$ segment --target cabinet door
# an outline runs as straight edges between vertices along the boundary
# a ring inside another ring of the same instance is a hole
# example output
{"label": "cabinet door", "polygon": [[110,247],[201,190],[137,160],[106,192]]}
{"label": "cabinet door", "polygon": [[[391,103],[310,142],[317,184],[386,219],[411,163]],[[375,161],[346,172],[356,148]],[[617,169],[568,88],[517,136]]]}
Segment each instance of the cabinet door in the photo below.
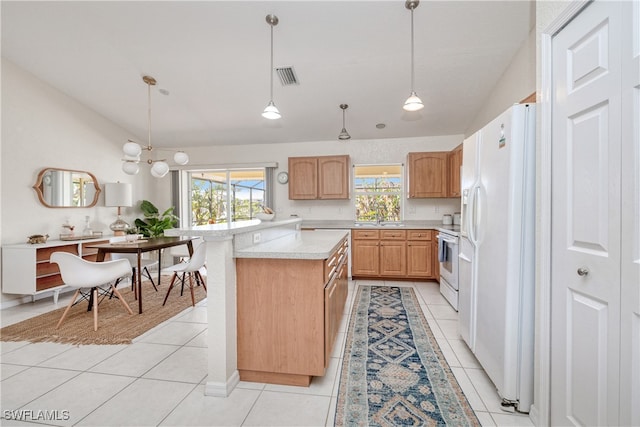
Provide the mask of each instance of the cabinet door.
{"label": "cabinet door", "polygon": [[338,285],[339,280],[337,275],[335,275],[325,288],[325,326],[324,330],[325,334],[325,355],[324,359],[325,367],[327,367],[330,358],[338,328],[338,324],[339,320],[336,319],[339,292]]}
{"label": "cabinet door", "polygon": [[460,184],[460,176],[462,161],[462,144],[453,150],[449,154],[449,177],[448,181],[449,187],[449,197],[460,197],[461,193]]}
{"label": "cabinet door", "polygon": [[448,168],[448,152],[427,152],[425,153],[409,153],[408,157],[409,177],[409,198],[448,197],[448,192],[447,176]]}
{"label": "cabinet door", "polygon": [[429,278],[433,277],[433,243],[430,241],[409,241],[407,244],[407,276],[412,277]]}
{"label": "cabinet door", "polygon": [[380,256],[380,249],[378,240],[353,240],[352,251],[352,276],[378,276],[380,272],[379,262]]}
{"label": "cabinet door", "polygon": [[406,251],[406,241],[380,241],[380,275],[394,277],[405,277],[407,272]]}
{"label": "cabinet door", "polygon": [[290,157],[288,161],[289,185],[288,183],[289,195],[289,199],[294,200],[318,199],[318,162],[316,157]]}
{"label": "cabinet door", "polygon": [[319,182],[318,195],[318,199],[349,199],[349,179],[350,175],[349,170],[349,156],[326,156],[318,158],[318,184]]}

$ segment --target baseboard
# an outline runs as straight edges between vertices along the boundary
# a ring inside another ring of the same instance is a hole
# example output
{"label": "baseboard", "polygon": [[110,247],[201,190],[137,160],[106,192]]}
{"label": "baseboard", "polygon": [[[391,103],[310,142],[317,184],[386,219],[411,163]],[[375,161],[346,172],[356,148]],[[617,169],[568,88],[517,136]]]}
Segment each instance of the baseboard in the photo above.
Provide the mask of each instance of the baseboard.
{"label": "baseboard", "polygon": [[236,369],[231,376],[225,383],[208,381],[205,386],[205,396],[228,397],[238,384],[240,381],[239,373]]}
{"label": "baseboard", "polygon": [[530,419],[535,426],[541,425],[539,423],[539,412],[538,408],[534,405],[532,405],[530,409],[529,416]]}
{"label": "baseboard", "polygon": [[[32,295],[26,295],[0,303],[0,310],[2,310],[21,305],[48,298],[51,298],[53,304],[53,291],[47,291]],[[70,292],[75,291],[72,289],[68,289],[64,288],[60,290],[60,295]]]}

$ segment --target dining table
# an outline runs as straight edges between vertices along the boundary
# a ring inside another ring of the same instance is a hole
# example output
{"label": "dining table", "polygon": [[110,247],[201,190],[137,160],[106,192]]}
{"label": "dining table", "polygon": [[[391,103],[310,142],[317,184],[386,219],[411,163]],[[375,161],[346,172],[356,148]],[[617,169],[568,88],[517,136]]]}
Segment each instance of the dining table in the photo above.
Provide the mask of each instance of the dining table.
{"label": "dining table", "polygon": [[147,238],[131,241],[124,241],[109,243],[104,243],[87,246],[90,248],[98,250],[96,259],[97,263],[105,260],[107,254],[114,253],[137,254],[137,266],[136,270],[137,288],[137,294],[139,314],[143,313],[142,292],[142,274],[141,262],[142,254],[146,252],[158,251],[158,285],[161,280],[162,250],[168,248],[182,245],[186,245],[188,249],[188,253],[192,256],[193,250],[192,237],[157,237],[153,238]]}

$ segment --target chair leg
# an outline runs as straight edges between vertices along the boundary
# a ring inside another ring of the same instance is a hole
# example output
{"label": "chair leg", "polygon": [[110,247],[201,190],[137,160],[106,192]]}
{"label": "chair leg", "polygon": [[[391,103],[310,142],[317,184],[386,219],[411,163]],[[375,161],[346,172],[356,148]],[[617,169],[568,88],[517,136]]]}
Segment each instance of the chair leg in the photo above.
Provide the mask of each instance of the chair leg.
{"label": "chair leg", "polygon": [[131,289],[134,294],[134,300],[137,300],[138,296],[137,295],[137,290],[136,281],[137,283],[136,267],[133,267],[132,269],[132,273],[131,284],[132,288]]}
{"label": "chair leg", "polygon": [[195,272],[196,278],[199,278],[200,282],[202,285],[206,293],[207,289],[207,288],[204,280],[202,276],[199,271],[197,271]]}
{"label": "chair leg", "polygon": [[164,300],[163,302],[163,306],[165,305],[169,295],[174,285],[175,280],[177,277],[177,273],[174,272],[171,282]]}
{"label": "chair leg", "polygon": [[133,312],[127,303],[119,292],[113,284],[112,286],[112,293],[114,293],[129,313],[131,316],[133,313]]}
{"label": "chair leg", "polygon": [[184,289],[185,283],[185,279],[186,273],[184,272],[182,273],[181,282],[181,287],[180,296],[183,296]]}
{"label": "chair leg", "polygon": [[143,270],[143,274],[144,272],[146,276],[151,282],[151,283],[157,293],[158,290],[155,284],[147,267],[144,267]]}
{"label": "chair leg", "polygon": [[189,287],[191,295],[192,302],[192,306],[195,306],[195,304],[194,289],[192,277],[192,273],[190,272],[188,276],[189,278]]}
{"label": "chair leg", "polygon": [[80,289],[77,289],[59,321],[56,326],[56,329],[60,328],[59,327],[62,323],[71,307],[73,306],[80,292]]}
{"label": "chair leg", "polygon": [[97,331],[98,323],[98,293],[97,288],[93,288],[92,290],[93,296],[93,301],[94,321],[94,331]]}

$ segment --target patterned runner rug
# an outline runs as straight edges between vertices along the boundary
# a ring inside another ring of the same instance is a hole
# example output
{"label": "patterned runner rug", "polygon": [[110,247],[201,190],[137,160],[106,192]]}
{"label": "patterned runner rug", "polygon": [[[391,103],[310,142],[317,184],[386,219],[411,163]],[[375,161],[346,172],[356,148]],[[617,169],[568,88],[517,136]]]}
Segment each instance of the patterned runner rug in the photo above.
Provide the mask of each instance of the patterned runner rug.
{"label": "patterned runner rug", "polygon": [[412,425],[435,426],[480,426],[479,422],[451,371],[424,317],[412,288],[373,286],[360,286],[357,294],[350,321],[341,375],[335,421],[337,426],[391,426]]}

